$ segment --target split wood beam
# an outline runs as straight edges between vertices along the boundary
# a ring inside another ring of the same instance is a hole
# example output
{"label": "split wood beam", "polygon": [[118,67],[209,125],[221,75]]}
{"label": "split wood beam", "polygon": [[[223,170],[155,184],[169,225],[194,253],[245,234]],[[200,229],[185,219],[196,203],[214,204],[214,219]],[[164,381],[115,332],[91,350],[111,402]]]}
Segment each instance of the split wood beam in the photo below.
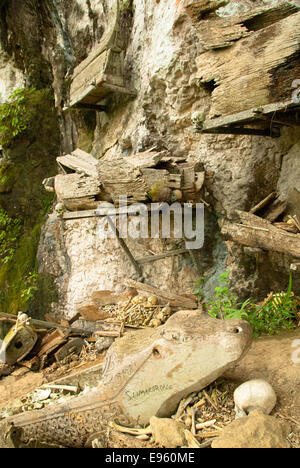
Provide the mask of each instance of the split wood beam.
{"label": "split wood beam", "polygon": [[295,234],[289,233],[275,227],[268,221],[252,214],[240,211],[236,211],[240,222],[233,223],[227,220],[222,222],[221,227],[222,236],[227,240],[231,240],[247,247],[258,248],[271,251],[284,253],[300,259],[300,234]]}
{"label": "split wood beam", "polygon": [[126,279],[125,283],[128,287],[135,288],[136,290],[145,292],[156,296],[163,301],[170,304],[170,306],[176,307],[180,307],[184,309],[197,309],[198,307],[197,300],[190,297],[187,297],[172,293],[168,291],[163,291],[157,288],[147,284],[138,282],[130,279]]}

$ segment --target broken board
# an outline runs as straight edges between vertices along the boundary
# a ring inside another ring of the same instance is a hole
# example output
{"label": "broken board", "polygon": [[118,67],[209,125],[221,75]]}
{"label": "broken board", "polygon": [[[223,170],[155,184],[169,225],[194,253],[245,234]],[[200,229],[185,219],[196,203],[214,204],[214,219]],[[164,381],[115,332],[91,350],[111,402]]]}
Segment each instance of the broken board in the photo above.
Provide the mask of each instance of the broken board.
{"label": "broken board", "polygon": [[221,231],[223,238],[236,242],[247,247],[258,248],[275,252],[280,252],[289,255],[293,257],[300,258],[300,234],[294,234],[286,232],[274,226],[270,222],[255,215],[241,211],[236,211],[240,222],[234,223],[226,220],[222,222]]}
{"label": "broken board", "polygon": [[290,101],[269,104],[226,116],[206,120],[202,123],[198,124],[195,129],[196,133],[253,135],[268,136],[275,138],[280,136],[280,128],[284,126],[300,126],[300,105]]}
{"label": "broken board", "polygon": [[57,162],[64,170],[64,167],[70,169],[79,173],[83,173],[90,176],[94,177],[98,177],[97,166],[99,161],[90,154],[83,151],[79,149],[76,149],[70,154],[58,157]]}
{"label": "broken board", "polygon": [[[222,134],[255,135],[279,137],[281,126],[300,126],[299,114],[300,106],[293,93],[293,83],[300,77],[300,32],[299,28],[300,14],[300,4],[284,1],[271,7],[269,5],[224,17],[212,13],[202,21],[196,20],[195,26],[199,42],[199,54],[196,60],[198,67],[197,77],[206,89],[211,92],[211,108],[205,120],[197,125],[197,130],[203,133]],[[189,1],[193,9],[203,9],[208,2]]]}

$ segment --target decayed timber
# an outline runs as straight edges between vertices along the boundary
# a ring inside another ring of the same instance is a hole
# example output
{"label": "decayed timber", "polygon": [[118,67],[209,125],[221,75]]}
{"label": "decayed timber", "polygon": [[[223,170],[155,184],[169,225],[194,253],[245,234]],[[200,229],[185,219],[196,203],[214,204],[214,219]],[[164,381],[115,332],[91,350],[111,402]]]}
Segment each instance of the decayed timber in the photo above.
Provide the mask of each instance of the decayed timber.
{"label": "decayed timber", "polygon": [[179,250],[174,250],[166,252],[161,254],[153,255],[152,256],[148,255],[148,256],[136,259],[136,261],[140,264],[145,264],[154,262],[167,258],[180,255],[186,254],[190,252],[189,250],[185,249],[177,249]]}
{"label": "decayed timber", "polygon": [[222,234],[225,239],[234,241],[248,247],[259,248],[276,252],[279,252],[300,258],[300,234],[293,234],[285,232],[271,224],[269,221],[249,213],[238,211],[237,214],[241,223],[232,223],[228,221],[223,222],[221,229]]}
{"label": "decayed timber", "polygon": [[139,291],[143,291],[154,295],[165,302],[170,304],[172,306],[176,307],[180,307],[188,309],[195,309],[198,307],[196,298],[194,299],[174,294],[168,291],[163,291],[147,284],[142,283],[129,279],[128,278],[125,282],[128,287],[132,287]]}
{"label": "decayed timber", "polygon": [[175,173],[171,173],[168,169],[153,168],[165,157],[163,152],[148,152],[135,155],[127,158],[109,159],[102,159],[99,163],[98,171],[100,180],[103,185],[104,191],[109,194],[114,203],[118,203],[120,196],[126,195],[129,203],[135,203],[143,201],[163,202],[161,201],[170,202],[178,199],[187,200],[195,200],[204,183],[205,176],[204,172],[196,172],[196,164],[182,164],[174,169],[171,164],[169,169]]}
{"label": "decayed timber", "polygon": [[300,11],[293,14],[259,30],[251,31],[248,37],[239,39],[230,47],[217,54],[209,51],[200,54],[196,61],[198,65],[198,77],[203,84],[215,82],[216,87],[212,93],[212,105],[210,110],[209,119],[219,116],[230,115],[240,112],[245,109],[251,109],[272,103],[284,102],[292,98],[291,83],[300,76],[300,27]]}
{"label": "decayed timber", "polygon": [[64,220],[81,219],[85,218],[96,217],[97,216],[95,208],[94,210],[87,210],[67,212],[63,214],[63,218]]}
{"label": "decayed timber", "polygon": [[156,151],[151,151],[142,152],[129,157],[126,157],[126,162],[131,166],[135,168],[141,168],[139,169],[148,168],[152,168],[158,165],[162,158],[166,156],[166,151],[154,152]]}
{"label": "decayed timber", "polygon": [[267,206],[268,206],[268,204],[276,198],[276,192],[273,192],[270,194],[259,203],[253,207],[250,211],[250,213],[254,214],[256,213]]}
{"label": "decayed timber", "polygon": [[196,20],[200,20],[203,15],[211,12],[216,10],[221,7],[227,4],[229,0],[184,0],[183,2],[183,6],[187,11],[192,18]]}
{"label": "decayed timber", "polygon": [[288,202],[286,201],[281,202],[275,201],[268,209],[264,216],[265,219],[271,222],[274,222],[285,212],[288,205]]}
{"label": "decayed timber", "polygon": [[[35,327],[37,328],[54,329],[59,329],[66,332],[67,333],[74,333],[79,334],[83,336],[90,336],[92,333],[79,328],[75,328],[45,321],[34,319],[30,319],[30,323]],[[18,318],[14,315],[1,312],[0,313],[0,317],[9,321],[14,321],[14,323],[17,319]]]}
{"label": "decayed timber", "polygon": [[65,208],[72,211],[76,211],[82,209],[96,209],[98,205],[97,197],[99,197],[101,193],[101,184],[97,178],[83,174],[73,173],[74,174],[57,175],[55,178],[54,186],[58,201],[64,204]]}
{"label": "decayed timber", "polygon": [[101,185],[99,181],[96,177],[88,176],[82,174],[72,173],[74,174],[58,175],[55,178],[55,182],[54,187],[59,201],[64,201],[65,199],[87,197],[92,197],[100,194],[101,190]]}
{"label": "decayed timber", "polygon": [[71,84],[70,93],[70,107],[95,105],[110,94],[116,92],[124,93],[133,95],[135,94],[132,90],[126,89],[124,77],[124,56],[122,40],[120,32],[120,11],[119,0],[110,0],[107,14],[107,27],[99,43],[94,48],[86,59],[75,68]]}
{"label": "decayed timber", "polygon": [[[117,216],[121,216],[125,215],[132,216],[138,215],[141,213],[133,206],[126,206],[122,207],[114,208],[114,206],[108,207],[106,203],[104,207],[101,202],[98,202],[97,209],[93,210],[84,210],[76,212],[65,212],[63,215],[63,219],[67,220],[85,218],[96,217]],[[152,208],[152,213],[161,212],[163,204],[158,204],[154,211]],[[151,209],[151,205],[147,205],[148,212]]]}
{"label": "decayed timber", "polygon": [[251,31],[259,30],[267,27],[295,13],[300,10],[300,5],[293,4],[289,1],[281,1],[281,3],[273,6],[269,4],[264,5],[266,6],[254,8],[245,13],[241,13],[239,21],[246,25]]}
{"label": "decayed timber", "polygon": [[[279,102],[250,109],[238,113],[212,119],[205,120],[203,124],[199,124],[195,130],[197,132],[203,133],[230,134],[250,134],[276,137],[280,136],[279,127],[286,125],[285,120],[288,116],[290,120],[290,124],[297,126],[300,125],[300,118],[297,113],[300,107],[290,100],[285,102]],[[248,128],[249,125],[256,126],[256,128]],[[265,127],[260,129],[259,126]]]}
{"label": "decayed timber", "polygon": [[68,155],[57,157],[57,161],[59,165],[75,171],[77,172],[84,173],[90,176],[97,177],[98,175],[97,168],[98,162],[92,155],[81,150],[77,149]]}
{"label": "decayed timber", "polygon": [[[174,164],[171,158],[167,157],[165,151],[156,152],[151,150],[128,157],[103,158],[99,161],[89,154],[77,148],[69,155],[58,157],[57,161],[60,166],[76,172],[71,174],[65,173],[44,181],[45,188],[52,191],[55,189],[58,199],[68,209],[73,211],[86,210],[90,211],[97,208],[101,202],[106,201],[112,202],[118,207],[120,198],[126,196],[129,204],[148,201],[157,202],[196,201],[199,193],[204,185],[205,172],[197,172],[197,163]],[[95,212],[79,215],[78,217],[86,217],[95,216]],[[65,219],[77,218],[76,214],[66,214]],[[159,168],[159,163],[163,163],[165,168]]]}

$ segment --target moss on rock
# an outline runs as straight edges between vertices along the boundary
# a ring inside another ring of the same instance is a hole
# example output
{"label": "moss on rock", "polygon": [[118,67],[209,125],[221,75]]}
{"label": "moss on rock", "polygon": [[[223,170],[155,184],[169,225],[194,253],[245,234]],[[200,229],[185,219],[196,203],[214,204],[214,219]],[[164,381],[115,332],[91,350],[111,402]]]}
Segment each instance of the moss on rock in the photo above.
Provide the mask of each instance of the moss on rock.
{"label": "moss on rock", "polygon": [[2,162],[1,166],[0,167],[0,193],[10,193],[12,190],[15,180],[15,169],[13,165],[8,162]]}
{"label": "moss on rock", "polygon": [[[41,228],[45,220],[45,216],[53,202],[53,194],[45,192],[42,183],[43,179],[57,174],[56,159],[60,149],[60,137],[57,113],[54,104],[53,96],[47,88],[26,95],[31,97],[26,104],[26,120],[29,124],[26,129],[11,140],[9,147],[4,149],[4,156],[13,169],[14,181],[10,193],[0,191],[0,207],[7,212],[9,217],[21,219],[22,231],[17,243],[13,257],[8,263],[0,266],[0,311],[15,314],[21,310],[40,314],[42,308],[46,312],[47,303],[46,299],[41,299],[41,309],[37,304],[37,298],[47,296],[45,283],[43,279],[37,279],[37,290],[34,295],[26,294],[28,290],[28,275],[38,270],[36,257],[40,236]],[[54,298],[53,281],[49,281],[49,297]],[[42,290],[40,297],[39,286]],[[32,310],[31,303],[35,304]]]}

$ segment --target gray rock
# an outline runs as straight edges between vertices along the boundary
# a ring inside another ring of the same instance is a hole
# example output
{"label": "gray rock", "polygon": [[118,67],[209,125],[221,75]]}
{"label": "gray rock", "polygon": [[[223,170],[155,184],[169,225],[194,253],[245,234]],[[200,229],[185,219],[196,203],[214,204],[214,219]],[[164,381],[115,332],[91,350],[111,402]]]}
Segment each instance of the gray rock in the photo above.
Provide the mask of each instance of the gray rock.
{"label": "gray rock", "polygon": [[96,341],[95,346],[98,352],[101,352],[107,349],[113,344],[114,340],[114,338],[110,337],[101,337]]}

